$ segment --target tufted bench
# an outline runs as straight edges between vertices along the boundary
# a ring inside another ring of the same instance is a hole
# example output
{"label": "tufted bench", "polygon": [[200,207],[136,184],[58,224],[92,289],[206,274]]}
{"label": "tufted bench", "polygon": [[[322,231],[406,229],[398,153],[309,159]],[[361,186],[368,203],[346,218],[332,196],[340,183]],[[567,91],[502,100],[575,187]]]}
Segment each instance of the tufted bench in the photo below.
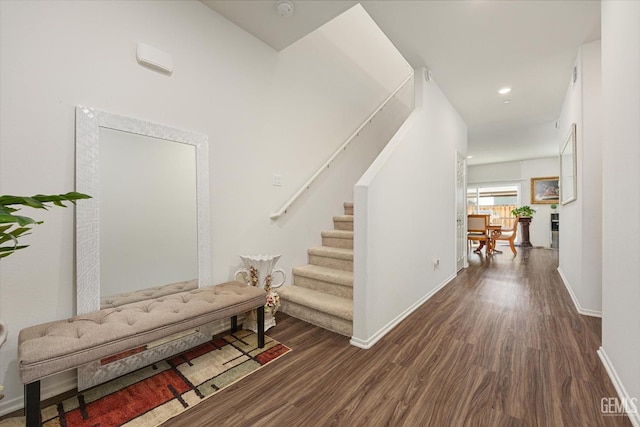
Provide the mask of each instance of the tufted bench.
{"label": "tufted bench", "polygon": [[193,280],[178,282],[130,292],[120,293],[115,295],[103,297],[100,298],[100,309],[111,308],[120,306],[131,303],[160,297],[187,291],[198,289],[198,279]]}
{"label": "tufted bench", "polygon": [[258,316],[258,346],[264,348],[264,306],[267,298],[264,290],[238,282],[229,282],[218,285],[174,294],[104,309],[67,319],[28,327],[20,331],[18,342],[18,357],[20,377],[25,387],[25,411],[28,426],[40,426],[40,379],[75,368],[87,363],[113,355],[170,335],[190,330],[216,320],[230,317],[233,331],[237,328],[237,315],[257,308]]}

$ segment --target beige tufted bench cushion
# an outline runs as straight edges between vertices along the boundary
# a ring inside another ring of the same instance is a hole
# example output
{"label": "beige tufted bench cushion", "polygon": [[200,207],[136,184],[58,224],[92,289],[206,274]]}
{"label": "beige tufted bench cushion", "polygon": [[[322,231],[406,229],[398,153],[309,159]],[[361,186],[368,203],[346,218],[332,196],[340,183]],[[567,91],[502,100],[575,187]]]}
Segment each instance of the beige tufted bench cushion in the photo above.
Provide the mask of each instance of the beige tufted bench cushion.
{"label": "beige tufted bench cushion", "polygon": [[[176,333],[183,332],[219,319],[230,317],[258,308],[258,315],[263,317],[266,295],[263,289],[236,282],[228,282],[218,285],[179,293],[105,309],[63,320],[28,327],[19,332],[18,355],[20,378],[25,387],[25,412],[35,414],[34,403],[37,394],[37,415],[39,419],[39,379],[72,369],[84,364],[145,344]],[[264,344],[264,321],[258,335]],[[38,391],[29,391],[30,384],[36,382]],[[29,405],[32,411],[26,411]]]}
{"label": "beige tufted bench cushion", "polygon": [[100,302],[100,309],[103,309],[113,307],[118,307],[127,304],[144,300],[152,299],[181,292],[193,290],[198,288],[198,279],[173,283],[166,285],[158,286],[132,292],[128,292],[106,297],[101,297]]}

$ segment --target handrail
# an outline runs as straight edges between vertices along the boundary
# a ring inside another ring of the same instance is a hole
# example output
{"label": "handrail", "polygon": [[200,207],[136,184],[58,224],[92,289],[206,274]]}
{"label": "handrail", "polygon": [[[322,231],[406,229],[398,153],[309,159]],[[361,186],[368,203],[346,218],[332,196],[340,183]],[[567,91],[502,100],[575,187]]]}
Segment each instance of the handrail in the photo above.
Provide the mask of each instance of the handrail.
{"label": "handrail", "polygon": [[329,168],[331,164],[338,156],[341,152],[345,150],[352,141],[364,127],[368,123],[372,120],[375,115],[396,95],[413,76],[415,74],[412,72],[381,104],[372,114],[368,116],[360,126],[356,130],[333,154],[317,171],[282,207],[281,209],[276,212],[271,214],[270,217],[272,220],[276,220],[283,216],[298,198],[307,190],[309,190],[314,181],[321,175],[323,171]]}

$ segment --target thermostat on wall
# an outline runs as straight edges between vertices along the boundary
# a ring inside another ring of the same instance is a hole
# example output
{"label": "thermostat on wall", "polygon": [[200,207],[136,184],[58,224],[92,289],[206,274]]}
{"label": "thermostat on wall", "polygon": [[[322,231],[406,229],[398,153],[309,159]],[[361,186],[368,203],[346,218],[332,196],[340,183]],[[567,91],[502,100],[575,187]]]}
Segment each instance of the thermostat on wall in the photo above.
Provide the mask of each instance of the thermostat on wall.
{"label": "thermostat on wall", "polygon": [[173,73],[173,61],[171,55],[152,46],[140,42],[137,47],[137,60],[140,64],[145,65],[168,74]]}

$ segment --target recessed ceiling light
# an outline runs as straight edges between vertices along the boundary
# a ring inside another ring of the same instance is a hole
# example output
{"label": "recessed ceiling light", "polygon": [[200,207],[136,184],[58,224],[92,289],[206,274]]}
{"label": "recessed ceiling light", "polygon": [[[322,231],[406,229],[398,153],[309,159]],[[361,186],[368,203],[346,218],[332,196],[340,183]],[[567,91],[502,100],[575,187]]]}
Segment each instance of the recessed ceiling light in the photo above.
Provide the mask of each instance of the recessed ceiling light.
{"label": "recessed ceiling light", "polygon": [[510,92],[511,90],[511,88],[509,87],[502,87],[498,92],[499,94],[504,95]]}
{"label": "recessed ceiling light", "polygon": [[508,104],[512,101],[510,100],[506,100],[502,102],[505,104]]}

